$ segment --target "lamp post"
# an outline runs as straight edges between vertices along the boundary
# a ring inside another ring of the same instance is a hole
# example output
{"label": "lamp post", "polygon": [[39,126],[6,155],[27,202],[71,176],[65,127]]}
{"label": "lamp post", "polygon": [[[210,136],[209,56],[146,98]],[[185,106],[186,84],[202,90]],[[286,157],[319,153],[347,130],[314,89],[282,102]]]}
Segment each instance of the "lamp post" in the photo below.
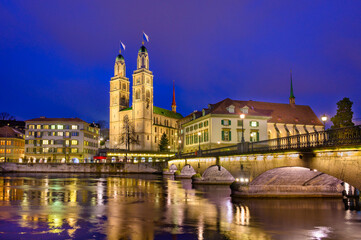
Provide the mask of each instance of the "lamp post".
{"label": "lamp post", "polygon": [[181,145],[182,141],[180,140],[177,142],[179,143],[178,150],[178,155],[180,156],[181,149]]}
{"label": "lamp post", "polygon": [[324,114],[321,118],[322,123],[323,121],[324,126],[324,130],[326,130],[326,125],[325,125],[328,119],[328,117]]}
{"label": "lamp post", "polygon": [[244,137],[244,126],[243,121],[244,123],[245,114],[241,113],[243,114],[240,114],[241,122],[242,120],[241,124],[242,130],[241,128],[242,133],[242,137],[241,142],[244,143],[245,142]]}
{"label": "lamp post", "polygon": [[199,148],[199,153],[201,151],[200,142],[200,140],[201,132],[198,132],[198,136]]}

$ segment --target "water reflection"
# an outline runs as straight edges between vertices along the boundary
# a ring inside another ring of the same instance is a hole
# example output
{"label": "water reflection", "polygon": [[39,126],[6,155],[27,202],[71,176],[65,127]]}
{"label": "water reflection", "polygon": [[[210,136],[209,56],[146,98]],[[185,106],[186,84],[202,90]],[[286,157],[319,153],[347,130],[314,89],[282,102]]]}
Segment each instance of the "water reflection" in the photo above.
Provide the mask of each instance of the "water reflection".
{"label": "water reflection", "polygon": [[324,200],[294,200],[280,199],[266,200],[256,199],[231,202],[229,186],[192,186],[191,181],[186,179],[177,181],[152,175],[127,175],[123,176],[101,175],[32,175],[10,174],[0,177],[0,234],[6,238],[23,239],[35,239],[48,237],[52,239],[145,239],[288,239],[308,239],[343,238],[352,239],[361,228],[361,219],[357,212],[345,212],[342,201],[338,199]]}

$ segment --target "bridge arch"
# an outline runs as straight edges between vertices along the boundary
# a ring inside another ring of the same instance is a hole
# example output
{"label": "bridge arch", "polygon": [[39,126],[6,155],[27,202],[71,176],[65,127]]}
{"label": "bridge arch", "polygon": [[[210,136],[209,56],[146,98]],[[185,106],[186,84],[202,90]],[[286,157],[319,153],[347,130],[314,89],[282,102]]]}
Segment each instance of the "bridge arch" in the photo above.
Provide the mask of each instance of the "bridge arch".
{"label": "bridge arch", "polygon": [[267,171],[255,178],[249,184],[242,182],[238,182],[231,186],[233,195],[249,196],[304,196],[340,197],[343,189],[343,181],[327,174],[307,168],[301,167],[279,167]]}

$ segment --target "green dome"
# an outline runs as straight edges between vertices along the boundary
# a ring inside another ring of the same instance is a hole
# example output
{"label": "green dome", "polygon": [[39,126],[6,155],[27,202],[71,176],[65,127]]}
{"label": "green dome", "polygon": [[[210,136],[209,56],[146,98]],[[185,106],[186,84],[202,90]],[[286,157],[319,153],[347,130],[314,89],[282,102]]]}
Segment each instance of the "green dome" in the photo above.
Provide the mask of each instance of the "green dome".
{"label": "green dome", "polygon": [[142,45],[139,50],[139,53],[147,53],[147,50],[145,46],[143,45]]}
{"label": "green dome", "polygon": [[123,61],[124,63],[124,58],[120,53],[116,58],[116,60],[114,61],[118,62],[119,61]]}

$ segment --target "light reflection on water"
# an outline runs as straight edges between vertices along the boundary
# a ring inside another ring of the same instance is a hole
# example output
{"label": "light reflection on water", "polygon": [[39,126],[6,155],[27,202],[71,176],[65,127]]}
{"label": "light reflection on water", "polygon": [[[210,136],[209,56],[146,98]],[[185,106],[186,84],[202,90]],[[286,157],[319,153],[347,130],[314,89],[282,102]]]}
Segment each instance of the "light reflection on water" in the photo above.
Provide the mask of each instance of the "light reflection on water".
{"label": "light reflection on water", "polygon": [[345,211],[341,199],[268,199],[231,200],[229,186],[197,186],[193,187],[190,180],[177,181],[152,175],[128,175],[122,176],[104,175],[100,176],[82,175],[31,174],[25,175],[10,174],[0,176],[0,239],[37,239],[41,238],[58,239],[169,239],[326,239],[359,239],[358,233],[361,229],[361,215],[356,212]]}

